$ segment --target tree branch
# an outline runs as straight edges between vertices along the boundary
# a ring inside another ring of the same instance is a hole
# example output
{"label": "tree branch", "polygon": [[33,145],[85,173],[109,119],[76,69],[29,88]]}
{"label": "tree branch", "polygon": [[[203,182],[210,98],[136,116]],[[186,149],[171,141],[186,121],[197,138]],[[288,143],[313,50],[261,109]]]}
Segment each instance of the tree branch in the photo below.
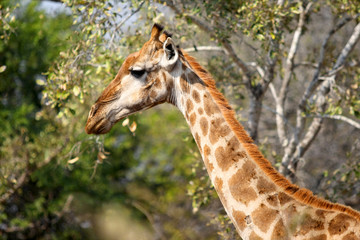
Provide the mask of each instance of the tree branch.
{"label": "tree branch", "polygon": [[[357,18],[360,14],[358,14],[354,17],[345,17],[329,31],[328,35],[325,38],[321,46],[319,59],[317,64],[317,68],[312,80],[302,96],[297,109],[296,128],[285,150],[281,166],[279,170],[285,176],[289,174],[289,169],[294,167],[292,166],[294,162],[306,152],[299,148],[308,145],[316,136],[320,128],[322,123],[321,119],[315,119],[308,129],[312,129],[311,133],[306,133],[304,138],[300,141],[300,136],[304,131],[306,119],[303,115],[306,109],[307,100],[312,96],[314,91],[321,85],[322,86],[318,91],[316,105],[323,111],[326,103],[325,98],[329,91],[331,83],[335,80],[335,76],[338,71],[332,71],[331,79],[327,78],[324,82],[319,81],[319,77],[322,67],[328,42],[332,36],[346,24],[352,20]],[[349,40],[339,56],[337,62],[341,60],[339,60],[340,57],[343,65],[345,59],[354,47],[359,37],[359,33],[358,24],[355,28]],[[339,64],[335,64],[332,69],[336,70],[335,67]],[[301,141],[305,141],[302,144]],[[343,50],[348,49],[347,51]]]}
{"label": "tree branch", "polygon": [[[317,92],[316,97],[316,106],[318,110],[317,112],[320,114],[324,112],[326,107],[326,97],[330,91],[332,86],[335,81],[337,73],[338,73],[340,68],[344,65],[346,59],[351,51],[356,45],[360,38],[360,23],[358,23],[354,29],[348,41],[342,50],[337,59],[337,60],[327,78],[322,82],[320,87]],[[297,163],[299,158],[302,157],[310,145],[317,135],[321,127],[323,121],[322,117],[314,119],[309,128],[303,139],[297,144],[295,152],[289,160],[288,169],[292,171],[292,172],[296,171]],[[301,111],[298,116],[298,119],[302,118],[301,119],[300,125],[298,130],[304,128],[305,119],[302,115],[304,111],[299,108]]]}
{"label": "tree branch", "polygon": [[349,118],[342,115],[331,115],[325,114],[323,115],[308,115],[305,117],[310,118],[326,118],[330,119],[339,120],[345,122],[350,125],[358,129],[360,129],[360,123],[355,121],[354,120]]}
{"label": "tree branch", "polygon": [[197,46],[195,47],[194,47],[183,49],[184,51],[189,52],[207,51],[218,51],[222,52],[227,55],[229,55],[227,51],[224,48],[216,46]]}
{"label": "tree branch", "polygon": [[360,35],[360,23],[358,23],[354,29],[353,33],[345,46],[342,50],[338,58],[334,67],[333,66],[333,71],[335,71],[343,65],[350,52],[352,51],[359,39]]}
{"label": "tree branch", "polygon": [[311,7],[312,3],[309,3],[305,10],[300,3],[300,12],[298,24],[293,36],[293,38],[288,55],[284,72],[284,76],[278,97],[276,99],[276,112],[278,113],[276,116],[277,131],[280,142],[283,147],[287,146],[288,140],[286,134],[286,129],[284,120],[283,115],[284,117],[284,111],[287,93],[289,84],[293,73],[294,65],[294,59],[298,49],[299,44],[302,31],[304,26],[306,13]]}

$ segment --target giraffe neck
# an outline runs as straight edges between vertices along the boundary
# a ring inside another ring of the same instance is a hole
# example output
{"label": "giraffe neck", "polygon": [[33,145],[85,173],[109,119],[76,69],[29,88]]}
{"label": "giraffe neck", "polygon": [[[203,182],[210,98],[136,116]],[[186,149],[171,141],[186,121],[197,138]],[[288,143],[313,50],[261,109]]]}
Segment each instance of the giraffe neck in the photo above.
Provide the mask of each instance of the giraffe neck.
{"label": "giraffe neck", "polygon": [[[190,70],[180,77],[179,81],[182,94],[177,94],[177,99],[176,104],[184,116],[189,126],[201,154],[208,173],[211,180],[229,217],[230,217],[241,237],[247,239],[250,234],[256,234],[260,237],[264,237],[264,233],[257,233],[259,229],[255,226],[253,221],[263,221],[269,223],[269,219],[266,219],[259,211],[259,216],[256,220],[251,218],[251,213],[261,206],[266,210],[266,199],[258,197],[260,193],[271,192],[275,193],[277,187],[269,181],[257,168],[247,154],[245,150],[225,119],[219,107],[216,103],[207,89]],[[268,214],[272,214],[271,218],[279,218],[274,210],[268,209]],[[275,225],[276,221],[270,224]]]}
{"label": "giraffe neck", "polygon": [[[241,140],[224,112],[225,106],[220,105],[215,99],[208,86],[194,72],[183,65],[182,70],[176,69],[174,103],[183,114],[189,126],[200,152],[210,178],[227,213],[240,236],[244,239],[277,239],[287,239],[301,234],[305,237],[326,237],[318,239],[331,239],[330,224],[325,225],[325,223],[335,219],[338,214],[343,214],[336,211],[327,211],[305,204],[289,194],[293,189],[287,191],[273,180],[269,175],[264,172],[264,168],[271,167],[268,162],[262,168],[248,149],[254,147],[246,132]],[[344,213],[345,217],[342,221],[348,221],[349,225],[345,229],[350,231],[354,229],[360,233],[360,226],[358,220]],[[290,185],[296,191],[310,193],[305,190],[295,189],[295,185]],[[313,225],[317,225],[319,229],[312,229]],[[280,178],[279,182],[287,180]],[[344,231],[341,236],[345,235]]]}

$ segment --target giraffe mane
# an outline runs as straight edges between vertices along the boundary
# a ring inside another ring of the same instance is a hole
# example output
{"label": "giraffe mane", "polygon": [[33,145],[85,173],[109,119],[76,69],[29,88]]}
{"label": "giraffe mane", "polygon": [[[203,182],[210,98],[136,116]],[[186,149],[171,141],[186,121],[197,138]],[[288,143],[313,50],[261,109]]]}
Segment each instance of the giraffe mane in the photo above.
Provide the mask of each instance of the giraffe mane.
{"label": "giraffe mane", "polygon": [[262,154],[254,143],[252,138],[247,133],[235,117],[235,113],[221,92],[216,87],[215,82],[211,75],[196,61],[196,59],[181,49],[180,52],[191,67],[192,69],[205,84],[211,95],[220,109],[226,121],[234,132],[239,141],[241,142],[248,154],[273,182],[283,190],[287,194],[302,203],[321,209],[339,211],[349,215],[360,221],[360,213],[350,207],[336,203],[331,202],[316,196],[308,189],[298,187],[297,185],[293,184],[276,170],[274,168],[271,164]]}

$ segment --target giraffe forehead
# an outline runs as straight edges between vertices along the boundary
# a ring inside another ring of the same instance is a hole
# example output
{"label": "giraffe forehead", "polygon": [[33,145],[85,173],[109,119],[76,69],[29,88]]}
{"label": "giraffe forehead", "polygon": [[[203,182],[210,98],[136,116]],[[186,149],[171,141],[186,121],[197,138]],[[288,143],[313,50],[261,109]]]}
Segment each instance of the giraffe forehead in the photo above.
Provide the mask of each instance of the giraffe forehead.
{"label": "giraffe forehead", "polygon": [[158,68],[159,67],[159,63],[163,54],[163,50],[161,48],[160,50],[143,55],[140,53],[138,57],[132,62],[131,68],[135,70],[143,70],[152,71]]}
{"label": "giraffe forehead", "polygon": [[120,70],[121,73],[128,73],[130,68],[130,67],[134,65],[139,54],[139,52],[135,52],[131,54],[126,58],[121,67]]}
{"label": "giraffe forehead", "polygon": [[151,58],[155,57],[161,52],[163,52],[162,45],[163,44],[159,41],[149,41],[144,44],[144,46],[140,49],[139,53],[139,57],[142,58],[144,58],[148,60]]}

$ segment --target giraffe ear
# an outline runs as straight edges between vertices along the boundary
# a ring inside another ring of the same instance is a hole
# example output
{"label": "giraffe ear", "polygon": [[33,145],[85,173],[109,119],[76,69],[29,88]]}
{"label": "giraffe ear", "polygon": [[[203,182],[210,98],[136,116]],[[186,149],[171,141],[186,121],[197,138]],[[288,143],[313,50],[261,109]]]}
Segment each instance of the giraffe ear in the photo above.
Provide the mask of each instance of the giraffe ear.
{"label": "giraffe ear", "polygon": [[164,53],[163,62],[163,66],[166,67],[172,66],[175,64],[178,59],[178,53],[177,49],[175,45],[170,37],[168,37],[164,43],[163,46]]}

